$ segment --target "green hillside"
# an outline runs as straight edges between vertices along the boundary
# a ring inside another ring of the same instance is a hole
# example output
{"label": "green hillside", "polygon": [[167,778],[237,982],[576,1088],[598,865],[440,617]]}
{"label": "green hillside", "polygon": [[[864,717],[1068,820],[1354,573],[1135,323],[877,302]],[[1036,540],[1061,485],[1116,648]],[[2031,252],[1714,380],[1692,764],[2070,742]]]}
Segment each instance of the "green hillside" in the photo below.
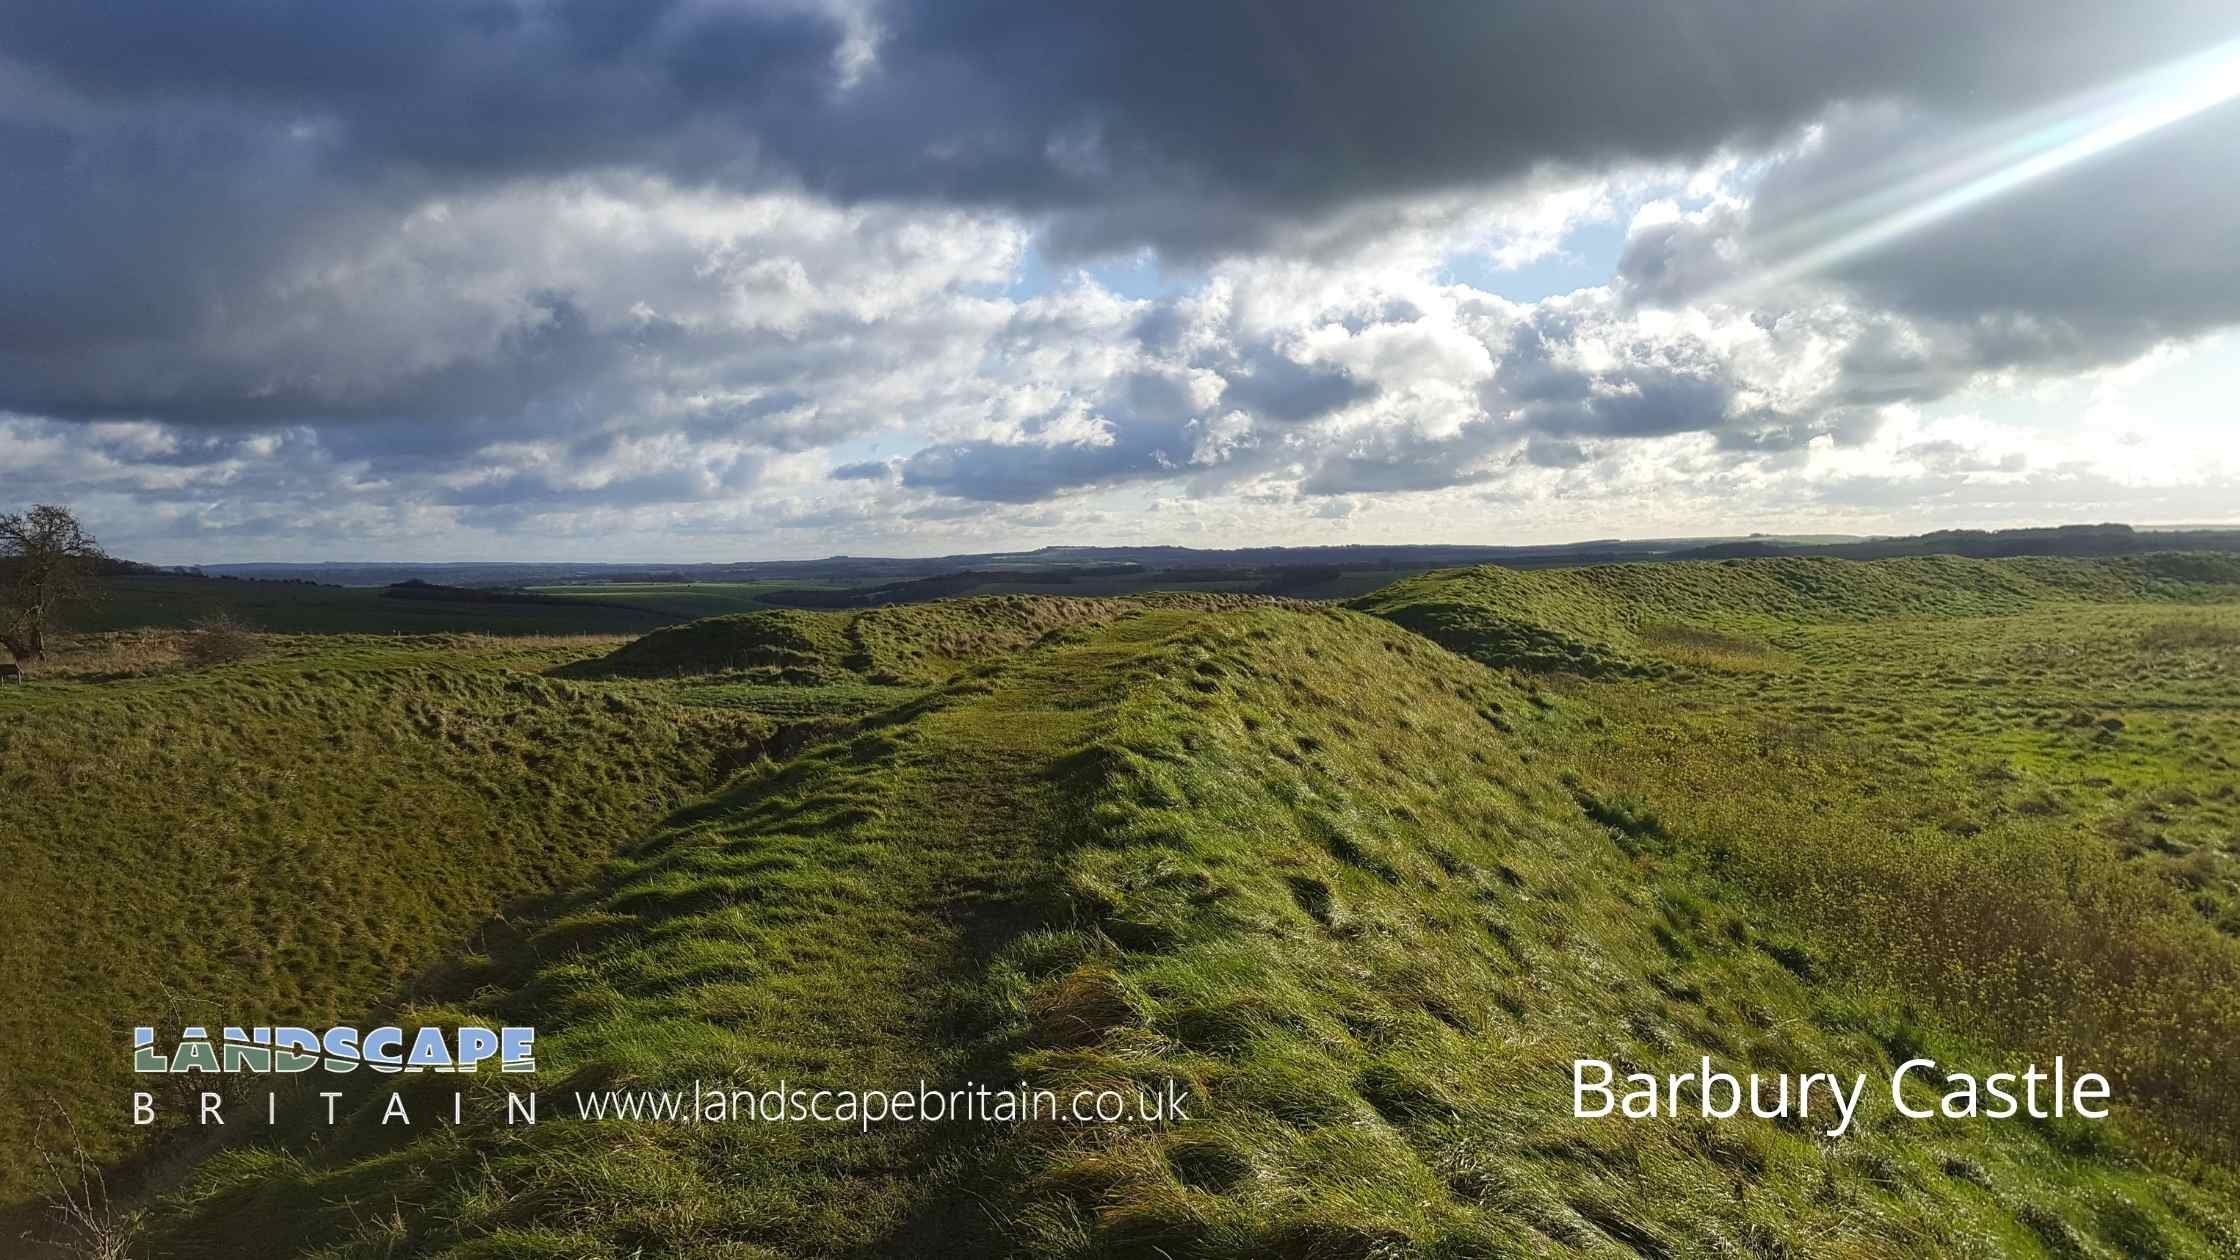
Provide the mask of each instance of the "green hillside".
{"label": "green hillside", "polygon": [[[1640,1255],[2217,1254],[2234,1229],[2229,1175],[2198,1164],[2190,1179],[2147,1170],[2173,1139],[2148,1109],[2125,1126],[1906,1123],[1884,1113],[1834,1144],[1801,1123],[1570,1120],[1566,1068],[1581,1055],[1672,1071],[1698,1063],[1889,1066],[1917,1053],[1980,1069],[2013,1061],[1999,993],[1914,995],[1895,972],[1749,872],[1702,860],[1685,831],[1612,797],[1554,755],[1609,730],[1594,704],[1465,662],[1399,628],[1359,614],[1274,608],[1216,613],[1167,608],[1098,620],[1013,650],[790,761],[754,771],[551,910],[518,950],[481,960],[413,1018],[533,1021],[550,1038],[538,1082],[555,1102],[589,1087],[767,1086],[781,1078],[865,1087],[1020,1078],[1050,1088],[1179,1081],[1193,1108],[1189,1123],[1108,1126],[546,1123],[386,1131],[369,1099],[335,1142],[241,1151],[216,1159],[159,1222],[166,1254],[555,1256],[956,1254],[1297,1256],[1497,1255],[1628,1249]],[[2181,974],[2133,977],[2119,1002],[2200,1022],[2203,1042],[2240,1029]],[[2128,908],[2227,969],[2212,931],[2141,886]],[[2232,1083],[2223,1068],[2157,1079],[2171,1110],[2191,1116]],[[1990,879],[1974,895],[1989,916],[2043,890]],[[2072,1052],[2123,1051],[2122,1029],[2107,1025]],[[485,1116],[504,1083],[477,1081]]]}
{"label": "green hillside", "polygon": [[[1653,791],[1666,811],[1721,816],[1726,835],[1767,837],[1773,869],[1804,881],[1793,830],[1773,830],[1774,817],[1850,849],[1857,834],[1920,832],[1969,845],[1949,854],[1958,882],[1980,881],[1981,834],[1998,827],[2004,846],[2042,855],[2035,881],[2081,852],[2147,868],[2229,938],[2240,930],[2240,565],[2227,555],[2168,554],[2100,560],[1786,559],[1610,566],[1564,571],[1452,570],[1394,586],[1354,603],[1490,665],[1603,681],[1585,690],[1604,720],[1593,741],[1563,750],[1577,771],[1612,767],[1625,791]],[[1876,850],[1912,861],[1945,861],[1894,843]],[[1855,919],[1855,905],[1828,904],[1831,923]]]}
{"label": "green hillside", "polygon": [[1943,556],[1870,561],[1812,558],[1685,561],[1534,570],[1487,566],[1436,572],[1390,585],[1353,601],[1351,606],[1403,624],[1464,655],[1492,664],[1593,675],[1654,667],[1657,647],[1681,644],[1707,630],[1755,632],[1798,623],[1857,622],[1897,618],[1990,616],[2059,603],[2240,597],[2240,555],[2202,553],[2083,560],[2047,557],[1988,560]]}
{"label": "green hillside", "polygon": [[896,683],[941,681],[968,664],[1016,652],[1058,633],[1104,625],[1120,617],[1148,609],[1223,610],[1266,603],[1253,596],[1215,594],[1162,594],[1129,599],[1007,595],[983,596],[851,611],[772,610],[707,618],[651,633],[571,672],[587,677],[683,678],[735,674],[780,683],[809,683],[851,679]]}
{"label": "green hillside", "polygon": [[606,695],[538,673],[585,650],[580,641],[343,638],[271,642],[266,658],[203,670],[171,670],[97,682],[58,679],[0,688],[0,993],[0,1131],[27,1137],[0,1153],[0,1204],[45,1187],[31,1147],[66,1109],[94,1154],[122,1152],[120,1100],[131,1087],[125,1032],[136,1024],[311,1022],[355,1016],[455,949],[500,906],[573,881],[670,810],[704,793],[772,728],[768,720]]}
{"label": "green hillside", "polygon": [[[1874,1256],[2231,1257],[2240,1246],[2240,764],[2240,608],[2226,560],[2146,556],[2109,561],[1759,561],[1429,574],[1347,609],[1228,597],[971,599],[864,611],[732,615],[605,644],[277,640],[265,661],[0,692],[45,743],[7,742],[121,800],[127,778],[168,785],[135,824],[69,814],[74,778],[22,780],[32,849],[84,830],[194,836],[248,818],[213,869],[161,864],[120,843],[98,899],[145,907],[114,927],[79,923],[90,892],[56,874],[34,885],[51,929],[213,943],[191,984],[242,1009],[536,1026],[539,1072],[465,1081],[464,1124],[448,1122],[455,1077],[404,1078],[414,1125],[384,1119],[392,1081],[342,1078],[338,1125],[296,1096],[276,1128],[164,1139],[192,1171],[141,1210],[134,1255],[153,1257],[1121,1257]],[[1983,1074],[2062,1056],[2114,1080],[2114,1120],[1903,1120],[1884,1097],[1838,1138],[1826,1119],[1572,1118],[1570,1065],[1587,1057],[1646,1072],[1865,1072],[1874,1091],[1908,1058]],[[572,1118],[578,1093],[771,1088],[1175,1090],[1188,1119],[700,1122]],[[130,1011],[145,995],[84,979],[49,996],[56,946],[10,983],[58,1007]],[[370,967],[357,951],[386,916],[437,929],[433,955],[398,940]],[[230,924],[160,925],[218,886]],[[506,1124],[505,1094],[535,1088],[541,1123]],[[286,768],[224,796],[206,785],[254,765]],[[237,944],[250,925],[277,923],[296,950]],[[114,1026],[78,1053],[121,1062]],[[185,736],[208,727],[224,739],[198,764]],[[131,721],[176,712],[141,751]],[[126,750],[116,768],[88,769],[102,738]],[[87,1114],[121,1086],[87,1074]]]}

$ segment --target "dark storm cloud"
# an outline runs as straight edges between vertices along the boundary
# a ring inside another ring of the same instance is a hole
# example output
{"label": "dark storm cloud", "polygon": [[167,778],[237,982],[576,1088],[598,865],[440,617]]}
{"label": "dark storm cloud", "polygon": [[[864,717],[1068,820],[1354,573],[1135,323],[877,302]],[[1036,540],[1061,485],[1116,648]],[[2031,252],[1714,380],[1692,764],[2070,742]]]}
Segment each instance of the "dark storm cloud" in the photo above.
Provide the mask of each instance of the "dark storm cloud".
{"label": "dark storm cloud", "polygon": [[[2240,320],[2240,250],[2233,249],[2230,225],[2240,218],[2240,103],[2232,101],[1802,275],[1804,283],[1838,286],[1878,318],[1847,351],[1845,367],[1855,402],[1934,398],[1988,370],[2073,371],[2131,358],[2161,340],[2187,337]],[[1745,206],[1718,207],[1699,218],[1641,228],[1629,236],[1619,266],[1620,281],[1633,302],[1670,307],[1714,296],[1780,306],[1780,296],[1751,292],[1752,275],[1909,205],[1876,204],[1877,186],[1894,186],[1967,138],[1958,118],[1869,111],[1833,122],[1820,146],[1772,167]]]}
{"label": "dark storm cloud", "polygon": [[1993,310],[1950,321],[1899,310],[1874,314],[1847,343],[1841,355],[1837,401],[1857,408],[1938,398],[1963,387],[1983,372],[2010,370],[2074,370],[2127,359],[2146,349],[2158,336],[2177,333],[2176,327],[2158,335],[2147,324],[2129,321],[2091,331],[2057,315]]}
{"label": "dark storm cloud", "polygon": [[[1978,366],[2074,369],[2125,359],[2166,338],[2187,336],[2240,319],[2240,251],[2233,248],[2232,227],[2240,218],[2240,104],[2234,102],[2079,164],[1972,214],[1952,215],[1874,254],[1847,260],[1832,276],[1871,303],[1949,327],[1938,344],[1965,343]],[[1895,149],[1923,137],[1917,129],[1893,127],[1859,136],[1839,152],[1774,172],[1757,197],[1752,219],[1776,230],[1790,215],[1807,213],[1815,186],[1840,168],[1893,160]]]}
{"label": "dark storm cloud", "polygon": [[[321,169],[316,155],[267,124],[249,122],[228,111],[189,108],[99,114],[94,120],[0,117],[0,242],[0,406],[65,414],[117,394],[193,395],[218,368],[177,363],[169,351],[221,311],[286,304],[259,289],[280,264],[373,228],[384,212],[398,211],[386,188],[352,188]],[[226,405],[240,405],[246,392],[235,379],[218,391]]]}
{"label": "dark storm cloud", "polygon": [[1565,370],[1524,371],[1529,400],[1506,393],[1499,373],[1480,393],[1484,414],[1436,437],[1405,428],[1374,429],[1326,452],[1299,487],[1307,495],[1427,491],[1483,482],[1518,462],[1537,468],[1568,469],[1591,462],[1584,440],[1654,438],[1694,432],[1711,433],[1720,445],[1731,449],[1784,450],[1803,445],[1817,430],[1788,418],[1759,413],[1736,414],[1733,404],[1739,387],[1731,371],[1709,362],[1690,372],[1652,363],[1621,364],[1593,373]]}
{"label": "dark storm cloud", "polygon": [[520,508],[526,510],[590,506],[625,507],[665,503],[687,503],[736,493],[751,485],[760,471],[759,461],[740,460],[715,468],[673,468],[578,483],[555,477],[545,470],[508,472],[461,488],[431,496],[431,502],[470,509]]}
{"label": "dark storm cloud", "polygon": [[928,447],[911,456],[903,465],[902,480],[905,486],[952,497],[990,502],[1027,503],[1041,501],[1062,490],[1157,472],[1172,466],[1149,460],[1147,451],[1133,446],[1083,444],[1002,443],[978,440]]}
{"label": "dark storm cloud", "polygon": [[[1549,162],[1593,164],[1612,159],[1677,157],[1804,120],[1833,100],[1896,97],[1996,110],[2195,49],[2205,37],[2240,26],[2228,5],[2192,0],[2123,9],[2082,0],[1980,0],[1960,11],[1942,0],[1770,5],[1738,0],[1651,7],[1615,0],[1540,0],[1496,5],[1212,4],[1054,5],[943,3],[888,13],[893,30],[878,73],[843,108],[842,118],[879,117],[890,142],[884,162],[814,164],[842,194],[987,196],[1032,209],[1063,210],[1058,239],[1092,251],[1149,240],[1181,254],[1279,243],[1291,222],[1360,201],[1478,184]],[[912,113],[907,104],[961,78],[948,111]]]}
{"label": "dark storm cloud", "polygon": [[1727,415],[1734,388],[1727,372],[1715,368],[1695,373],[1666,367],[1636,367],[1628,371],[1596,374],[1573,374],[1570,391],[1565,396],[1545,397],[1518,410],[1519,418],[1537,432],[1558,437],[1629,438],[1662,437],[1680,433],[1718,430]]}
{"label": "dark storm cloud", "polygon": [[[271,4],[240,0],[186,6],[157,0],[68,5],[12,0],[0,6],[0,49],[70,93],[147,112],[216,105],[252,118],[326,127],[330,170],[489,178],[623,165],[736,182],[786,175],[836,197],[952,200],[1061,216],[1055,241],[1093,250],[1152,243],[1180,255],[1269,245],[1297,221],[1358,203],[1481,184],[1547,164],[1685,156],[1802,121],[1836,100],[1898,97],[1977,112],[2005,109],[2190,51],[2240,25],[2222,0],[2115,6],[2084,0],[1887,0],[1778,5],[1736,0],[1645,7],[1627,0],[1534,0],[1496,5],[1214,4],[1043,5],[950,0],[876,6],[876,61],[849,83],[839,73],[849,25],[807,4],[719,6],[603,0]],[[10,156],[70,138],[19,137]]]}
{"label": "dark storm cloud", "polygon": [[[1837,100],[1900,97],[1981,116],[2162,60],[2240,28],[2230,5],[2194,0],[2140,6],[1983,0],[1958,13],[1942,0],[1775,5],[1729,0],[1647,8],[1622,0],[1548,0],[1500,5],[895,3],[874,9],[876,58],[851,82],[842,72],[850,25],[808,3],[726,7],[605,0],[180,5],[0,0],[0,214],[10,246],[0,267],[1,405],[56,415],[176,397],[178,414],[258,406],[238,378],[273,375],[268,364],[176,366],[156,351],[218,314],[286,303],[283,269],[371,231],[421,199],[528,176],[622,167],[748,189],[788,180],[842,200],[954,201],[1049,217],[1053,250],[1153,246],[1179,256],[1283,246],[1299,226],[1353,207],[1496,181],[1552,162],[1583,168],[1614,159],[1681,157],[1801,121]],[[1923,266],[1917,281],[1964,294],[1983,268]],[[2187,311],[2212,303],[2211,282],[2171,274]],[[2143,286],[2165,274],[2105,264],[2106,278]],[[2203,176],[2200,197],[2222,198],[2232,181]],[[2231,220],[2194,218],[2178,235],[2188,238]],[[1971,239],[1958,235],[1939,256],[1968,258]],[[289,392],[256,390],[278,408]]]}
{"label": "dark storm cloud", "polygon": [[1626,235],[1615,273],[1628,297],[1638,304],[1670,308],[1705,298],[1744,273],[1739,261],[1727,246],[1746,229],[1747,209],[1740,206],[1719,206],[1706,211],[1701,217],[1637,226]]}
{"label": "dark storm cloud", "polygon": [[[1814,215],[1880,159],[2240,34],[2230,1],[1830,0],[1815,4],[1537,0],[1479,4],[894,2],[855,15],[808,0],[750,5],[657,0],[392,0],[386,3],[0,0],[0,410],[77,422],[146,418],[170,426],[174,449],[140,455],[138,466],[212,470],[226,461],[192,434],[290,430],[269,475],[316,501],[331,481],[443,475],[496,444],[540,444],[586,466],[626,456],[594,444],[632,426],[700,443],[807,452],[890,422],[898,408],[973,410],[938,386],[846,389],[914,373],[986,400],[977,344],[918,298],[788,307],[867,243],[848,237],[825,252],[753,241],[722,260],[699,238],[657,256],[628,253],[627,232],[540,233],[553,210],[526,199],[445,244],[408,226],[430,206],[495,204],[524,190],[650,175],[673,194],[786,192],[872,214],[963,207],[1020,217],[1051,259],[1152,247],[1170,262],[1261,252],[1311,258],[1382,234],[1428,194],[1483,192],[1548,169],[1583,171],[1767,141],[1852,102],[1822,148],[1774,168],[1748,209],[1637,232],[1620,267],[1634,304],[1678,301],[1727,279],[1756,243]],[[1987,366],[2086,366],[2240,317],[2235,108],[2225,108],[1841,267],[1829,276],[1869,306],[1842,335],[1841,380],[1822,415],[1789,416],[1745,400],[1731,364],[1684,337],[1618,347],[1618,363],[1585,371],[1561,310],[1528,315],[1471,415],[1431,439],[1407,428],[1306,445],[1320,422],[1378,400],[1378,385],[1259,330],[1194,342],[1185,310],[1157,302],[1135,320],[1127,352],[1159,366],[1058,382],[1097,427],[1096,440],[962,441],[834,471],[972,502],[1030,502],[1078,488],[1165,477],[1291,446],[1312,493],[1421,489],[1484,480],[1502,459],[1565,468],[1610,441],[1709,431],[1728,449],[1780,451],[1851,424],[1876,403],[1936,396]],[[496,519],[510,503],[653,502],[739,492],[766,460],[683,454],[590,480],[507,466],[431,497]],[[989,352],[1116,339],[1097,311],[1024,303]],[[585,294],[557,276],[581,248],[630,281]],[[1330,318],[1347,332],[1417,318],[1403,303]],[[1236,412],[1248,427],[1208,454],[1208,433]],[[961,267],[926,293],[992,282]]]}
{"label": "dark storm cloud", "polygon": [[212,103],[281,120],[329,125],[337,131],[333,162],[357,170],[399,166],[480,176],[562,172],[596,165],[648,163],[701,174],[752,160],[738,143],[790,122],[827,87],[833,52],[845,34],[837,22],[802,5],[686,10],[672,0],[562,0],[555,2],[400,0],[369,6],[340,0],[284,5],[238,0],[181,5],[155,0],[66,5],[14,0],[0,7],[0,45],[10,58],[91,97],[159,110],[181,103]]}

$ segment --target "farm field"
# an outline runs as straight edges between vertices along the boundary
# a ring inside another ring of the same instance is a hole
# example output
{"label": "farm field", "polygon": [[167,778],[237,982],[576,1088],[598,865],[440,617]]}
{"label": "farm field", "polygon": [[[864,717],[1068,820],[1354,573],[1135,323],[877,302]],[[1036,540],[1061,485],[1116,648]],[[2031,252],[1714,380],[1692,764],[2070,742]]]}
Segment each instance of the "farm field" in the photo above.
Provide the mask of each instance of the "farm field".
{"label": "farm field", "polygon": [[[155,629],[87,639],[46,678],[0,692],[0,835],[13,836],[8,988],[30,1000],[5,1033],[7,1104],[36,1132],[42,1096],[60,1088],[88,1116],[125,1085],[121,1032],[159,1000],[209,1001],[232,1015],[528,1023],[540,1029],[539,1092],[805,1081],[874,1088],[977,1079],[1052,1088],[1171,1083],[1190,1101],[1187,1122],[836,1125],[498,1119],[509,1080],[472,1079],[463,1125],[384,1125],[385,1083],[346,1082],[338,1128],[302,1121],[220,1142],[177,1125],[93,1134],[87,1154],[146,1191],[117,1205],[145,1256],[1304,1256],[1709,1255],[2228,1256],[2240,1234],[2240,838],[2240,563],[2152,555],[2108,560],[1761,560],[1422,574],[1341,605],[1217,593],[1083,599],[1006,595],[852,611],[739,612],[642,634],[581,638],[264,636],[253,659],[196,668]],[[2057,1054],[2111,1076],[2120,1105],[2108,1123],[1905,1121],[1884,1108],[1838,1139],[1792,1120],[1573,1118],[1568,1067],[1586,1057],[1675,1072],[1699,1063],[1888,1072],[1913,1056],[1978,1073]],[[29,1206],[39,1167],[23,1158],[4,1170]]]}
{"label": "farm field", "polygon": [[616,603],[651,612],[672,621],[773,608],[760,597],[775,591],[793,589],[822,589],[819,583],[773,580],[742,582],[621,582],[532,586],[523,588],[533,594],[599,603]]}
{"label": "farm field", "polygon": [[483,634],[502,635],[636,634],[685,616],[624,607],[454,602],[389,598],[380,587],[340,587],[301,582],[261,581],[166,575],[134,575],[101,579],[95,599],[70,609],[64,629],[83,635],[148,629],[183,630],[216,616],[230,617],[251,630],[278,634],[361,635]]}

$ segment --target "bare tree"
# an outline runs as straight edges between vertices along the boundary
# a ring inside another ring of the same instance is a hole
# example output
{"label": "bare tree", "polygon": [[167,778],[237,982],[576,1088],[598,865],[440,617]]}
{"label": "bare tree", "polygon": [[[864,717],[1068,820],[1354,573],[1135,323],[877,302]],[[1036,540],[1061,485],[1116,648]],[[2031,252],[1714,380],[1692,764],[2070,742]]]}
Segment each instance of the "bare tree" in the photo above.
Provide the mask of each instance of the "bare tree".
{"label": "bare tree", "polygon": [[0,514],[0,639],[16,662],[43,660],[46,631],[64,604],[85,594],[98,562],[105,557],[98,544],[67,507],[40,504],[22,513]]}

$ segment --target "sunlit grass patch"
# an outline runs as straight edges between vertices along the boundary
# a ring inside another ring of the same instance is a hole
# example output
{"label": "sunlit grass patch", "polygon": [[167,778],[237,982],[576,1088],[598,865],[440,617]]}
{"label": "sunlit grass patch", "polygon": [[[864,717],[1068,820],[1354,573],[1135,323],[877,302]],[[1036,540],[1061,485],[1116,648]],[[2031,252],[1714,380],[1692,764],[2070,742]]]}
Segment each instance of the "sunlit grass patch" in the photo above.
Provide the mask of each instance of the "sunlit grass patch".
{"label": "sunlit grass patch", "polygon": [[1660,621],[1643,624],[1636,633],[1643,646],[1656,656],[1682,667],[1730,671],[1767,670],[1781,667],[1785,662],[1777,650],[1763,640],[1682,623]]}
{"label": "sunlit grass patch", "polygon": [[[733,717],[767,733],[770,758],[716,763],[738,771],[416,986],[426,1011],[535,1022],[546,1088],[667,1085],[695,1078],[862,1086],[1021,1079],[1047,1089],[1176,1087],[1188,1121],[851,1126],[586,1124],[387,1131],[361,1091],[339,1131],[295,1130],[209,1163],[153,1216],[162,1255],[1342,1257],[1585,1254],[1790,1256],[2152,1254],[2206,1260],[2230,1249],[2229,1067],[2240,966],[2210,912],[2226,894],[2236,738],[2231,677],[2188,654],[2139,647],[2141,622],[2201,593],[2202,569],[2128,565],[1666,566],[1605,576],[1434,582],[1431,619],[1236,601],[972,601],[852,614],[736,618],[658,639],[626,677],[579,681],[561,649],[457,662],[414,679],[399,720],[465,764],[554,754],[529,712],[639,735]],[[1568,1070],[1582,1056],[1663,1072],[1719,1065],[1883,1075],[1916,1054],[1977,1071],[2063,1051],[2119,1078],[2128,1105],[2113,1125],[1901,1121],[1884,1109],[1838,1140],[1801,1121],[1572,1118]],[[352,670],[388,678],[397,659],[368,644],[164,678],[231,697],[209,714],[242,724],[309,705],[344,730],[370,718],[338,704]],[[551,766],[566,776],[652,772],[627,749]],[[266,782],[229,802],[240,819],[288,793]],[[392,790],[415,767],[361,759]],[[1489,668],[1427,641],[1446,627]]]}
{"label": "sunlit grass patch", "polygon": [[2152,651],[2176,651],[2240,647],[2240,619],[2196,616],[2160,620],[2146,627],[2138,634],[2139,646]]}

